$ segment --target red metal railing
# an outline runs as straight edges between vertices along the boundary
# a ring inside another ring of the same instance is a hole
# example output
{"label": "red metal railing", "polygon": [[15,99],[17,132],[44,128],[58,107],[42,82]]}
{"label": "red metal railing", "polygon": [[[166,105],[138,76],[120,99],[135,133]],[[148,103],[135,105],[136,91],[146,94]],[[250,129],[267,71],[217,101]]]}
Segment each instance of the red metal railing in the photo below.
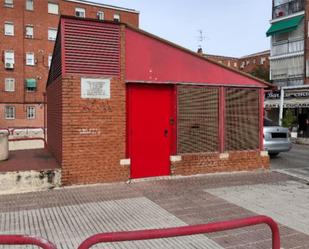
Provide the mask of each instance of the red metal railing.
{"label": "red metal railing", "polygon": [[0,128],[0,133],[1,131],[5,131],[9,134],[8,135],[10,134],[10,130],[7,128]]}
{"label": "red metal railing", "polygon": [[44,137],[29,137],[13,138],[9,138],[8,141],[12,142],[21,141],[38,140],[40,140],[44,142],[44,148],[48,147],[47,146],[46,139],[46,131],[44,127],[14,127],[12,128],[0,128],[0,131],[7,131],[8,133],[8,135],[14,135],[14,132],[17,130],[22,130],[37,129],[41,129],[43,132]]}
{"label": "red metal railing", "polygon": [[36,129],[40,129],[44,132],[42,133],[45,133],[45,131],[44,127],[14,127],[10,129],[11,131],[12,136],[16,129],[17,130],[25,130]]}
{"label": "red metal railing", "polygon": [[0,245],[33,245],[38,246],[44,249],[56,249],[56,246],[52,243],[47,240],[37,237],[33,236],[21,235],[0,235]]}
{"label": "red metal railing", "polygon": [[266,216],[256,216],[247,218],[206,224],[163,229],[143,230],[124,232],[103,233],[92,236],[85,240],[77,249],[87,249],[94,245],[99,243],[116,242],[138,240],[144,240],[164,238],[182,236],[187,236],[191,235],[209,233],[240,228],[250,226],[261,224],[267,224],[270,228],[272,232],[272,249],[280,249],[280,239],[279,230],[278,226],[274,220]]}

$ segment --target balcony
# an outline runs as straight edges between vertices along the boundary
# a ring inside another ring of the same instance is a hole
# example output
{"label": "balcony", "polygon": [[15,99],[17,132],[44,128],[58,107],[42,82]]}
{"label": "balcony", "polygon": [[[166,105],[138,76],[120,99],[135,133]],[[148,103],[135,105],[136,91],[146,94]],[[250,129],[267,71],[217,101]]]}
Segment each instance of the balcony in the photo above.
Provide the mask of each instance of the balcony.
{"label": "balcony", "polygon": [[273,44],[271,50],[271,56],[277,56],[295,53],[302,52],[304,51],[304,39],[303,38],[296,40],[292,41],[288,41],[278,42]]}
{"label": "balcony", "polygon": [[285,3],[274,7],[273,10],[273,19],[279,18],[293,14],[304,10],[305,4],[305,0],[291,0]]}
{"label": "balcony", "polygon": [[304,84],[304,78],[302,77],[300,78],[285,79],[281,80],[274,80],[273,83],[274,85],[282,87],[287,86],[299,86]]}
{"label": "balcony", "polygon": [[303,78],[304,76],[304,68],[302,67],[289,67],[287,68],[273,69],[269,72],[271,72],[271,79],[274,80],[290,79],[297,78]]}

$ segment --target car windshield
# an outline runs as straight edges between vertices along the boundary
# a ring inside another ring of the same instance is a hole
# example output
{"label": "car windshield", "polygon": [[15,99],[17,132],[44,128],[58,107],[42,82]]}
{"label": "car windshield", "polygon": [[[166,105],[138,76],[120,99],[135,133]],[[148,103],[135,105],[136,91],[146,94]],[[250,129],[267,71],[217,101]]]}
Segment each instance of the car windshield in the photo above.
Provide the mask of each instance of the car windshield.
{"label": "car windshield", "polygon": [[266,118],[264,120],[264,125],[265,127],[270,126],[277,126],[277,124],[271,120]]}

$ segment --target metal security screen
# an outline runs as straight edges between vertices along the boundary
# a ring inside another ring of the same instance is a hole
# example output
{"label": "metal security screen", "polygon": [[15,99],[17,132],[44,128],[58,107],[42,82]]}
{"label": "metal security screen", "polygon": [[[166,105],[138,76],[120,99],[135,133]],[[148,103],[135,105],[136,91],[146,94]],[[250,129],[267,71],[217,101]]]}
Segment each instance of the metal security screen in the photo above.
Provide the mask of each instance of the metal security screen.
{"label": "metal security screen", "polygon": [[208,87],[198,87],[178,86],[178,137],[177,141],[178,141],[177,149],[178,153],[186,153],[209,152],[218,151],[218,126],[219,90],[218,88]]}
{"label": "metal security screen", "polygon": [[256,89],[244,89],[230,88],[226,89],[225,96],[225,107],[226,111],[225,116],[225,151],[246,150],[259,149],[259,107],[260,103],[259,98],[259,91]]}

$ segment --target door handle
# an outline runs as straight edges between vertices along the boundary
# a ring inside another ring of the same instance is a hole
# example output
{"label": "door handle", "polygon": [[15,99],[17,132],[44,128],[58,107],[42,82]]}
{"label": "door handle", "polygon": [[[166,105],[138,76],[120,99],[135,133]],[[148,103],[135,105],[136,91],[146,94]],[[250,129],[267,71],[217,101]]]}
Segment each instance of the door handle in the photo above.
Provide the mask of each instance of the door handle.
{"label": "door handle", "polygon": [[164,132],[164,136],[167,137],[168,137],[168,129],[165,129]]}

